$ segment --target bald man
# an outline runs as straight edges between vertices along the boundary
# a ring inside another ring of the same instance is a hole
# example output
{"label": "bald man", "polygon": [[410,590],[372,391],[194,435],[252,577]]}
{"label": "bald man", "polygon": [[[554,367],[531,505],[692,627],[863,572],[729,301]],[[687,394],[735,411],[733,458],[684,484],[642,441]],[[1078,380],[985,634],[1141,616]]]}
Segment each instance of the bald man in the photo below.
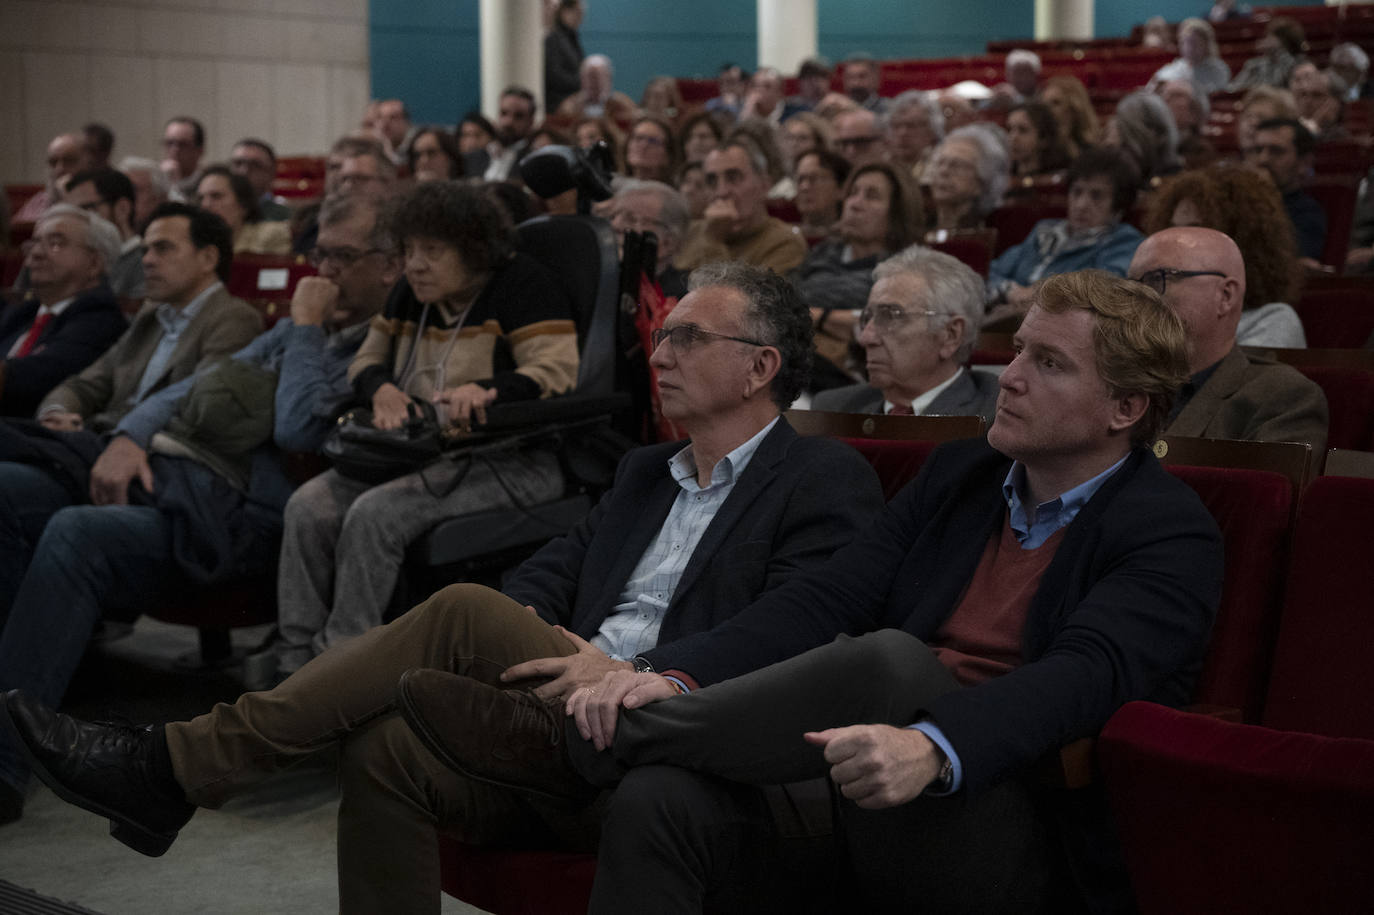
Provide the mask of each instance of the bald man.
{"label": "bald man", "polygon": [[1148,237],[1137,249],[1127,275],[1156,289],[1182,320],[1190,335],[1189,381],[1180,389],[1164,434],[1240,440],[1311,442],[1315,454],[1325,453],[1329,408],[1320,388],[1291,367],[1242,351],[1235,339],[1245,292],[1245,268],[1241,252],[1231,238],[1210,228],[1170,228]]}
{"label": "bald man", "polygon": [[77,172],[89,167],[90,157],[84,138],[80,133],[64,133],[53,138],[46,149],[47,176],[44,189],[29,199],[13,218],[14,223],[35,222],[51,205],[61,202],[66,180]]}

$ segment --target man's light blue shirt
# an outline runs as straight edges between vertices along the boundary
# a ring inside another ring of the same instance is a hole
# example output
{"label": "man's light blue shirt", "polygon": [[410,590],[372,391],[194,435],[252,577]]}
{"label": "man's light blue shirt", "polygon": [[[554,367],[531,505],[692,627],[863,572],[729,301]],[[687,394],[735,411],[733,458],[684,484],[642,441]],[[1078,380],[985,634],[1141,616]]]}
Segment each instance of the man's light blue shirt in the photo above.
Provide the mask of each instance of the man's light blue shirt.
{"label": "man's light blue shirt", "polygon": [[146,366],[135,394],[130,402],[137,403],[144,398],[164,373],[181,335],[204,306],[209,297],[222,288],[223,284],[216,280],[180,310],[165,302],[157,305],[155,314],[164,331]]}
{"label": "man's light blue shirt", "polygon": [[[1035,549],[1042,545],[1057,531],[1071,523],[1083,507],[1099,489],[1125,462],[1127,455],[1098,475],[1048,501],[1036,506],[1034,521],[1029,520],[1026,509],[1028,495],[1025,466],[1019,461],[1015,461],[1008,473],[1002,488],[1009,512],[1009,524],[1022,549]],[[952,764],[953,778],[949,794],[962,786],[962,767],[958,755],[939,727],[932,721],[927,719],[909,726],[927,735],[945,754]],[[932,796],[940,793],[931,791]]]}

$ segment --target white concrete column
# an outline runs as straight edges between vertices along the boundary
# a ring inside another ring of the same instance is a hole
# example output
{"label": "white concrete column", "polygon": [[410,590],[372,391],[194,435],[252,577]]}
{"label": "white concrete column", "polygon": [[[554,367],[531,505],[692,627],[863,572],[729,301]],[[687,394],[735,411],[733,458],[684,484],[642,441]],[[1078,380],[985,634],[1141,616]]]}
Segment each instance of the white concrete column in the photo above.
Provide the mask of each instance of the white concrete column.
{"label": "white concrete column", "polygon": [[1036,0],[1034,33],[1037,40],[1061,39],[1090,39],[1094,37],[1094,0]]}
{"label": "white concrete column", "polygon": [[507,85],[518,84],[529,89],[539,101],[539,112],[543,111],[544,78],[542,0],[480,0],[481,99],[483,111],[494,120],[499,104],[500,93]]}
{"label": "white concrete column", "polygon": [[786,76],[794,75],[803,60],[817,54],[817,0],[757,0],[758,66],[774,66]]}

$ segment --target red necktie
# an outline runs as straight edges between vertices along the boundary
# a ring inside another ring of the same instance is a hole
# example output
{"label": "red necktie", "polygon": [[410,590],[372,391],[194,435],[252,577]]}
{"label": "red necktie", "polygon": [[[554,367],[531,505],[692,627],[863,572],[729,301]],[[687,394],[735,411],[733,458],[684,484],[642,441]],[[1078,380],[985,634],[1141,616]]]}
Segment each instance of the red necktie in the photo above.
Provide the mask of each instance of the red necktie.
{"label": "red necktie", "polygon": [[53,317],[51,311],[37,316],[30,330],[15,355],[17,359],[29,355],[44,330]]}
{"label": "red necktie", "polygon": [[910,403],[894,403],[888,415],[914,415],[914,411]]}

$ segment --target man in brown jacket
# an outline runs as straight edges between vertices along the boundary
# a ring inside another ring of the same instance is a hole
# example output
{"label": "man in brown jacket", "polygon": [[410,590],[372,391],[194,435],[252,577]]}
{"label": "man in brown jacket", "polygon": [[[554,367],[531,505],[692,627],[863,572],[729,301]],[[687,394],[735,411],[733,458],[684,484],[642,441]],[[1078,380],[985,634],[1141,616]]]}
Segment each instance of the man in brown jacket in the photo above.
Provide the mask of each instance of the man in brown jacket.
{"label": "man in brown jacket", "polygon": [[1127,275],[1154,287],[1184,322],[1190,337],[1190,379],[1180,391],[1165,430],[1166,435],[1261,441],[1308,442],[1316,455],[1325,452],[1328,427],[1328,408],[1322,389],[1293,368],[1240,350],[1235,338],[1245,292],[1245,264],[1236,243],[1222,233],[1207,228],[1186,227],[1167,229],[1147,238],[1135,254]]}
{"label": "man in brown jacket", "polygon": [[[0,461],[0,620],[4,619],[46,522],[60,508],[90,499],[94,504],[127,504],[128,486],[141,473],[126,451],[128,439],[114,438],[107,446],[97,435],[109,431],[125,414],[147,396],[191,374],[201,363],[236,352],[261,330],[261,318],[253,308],[224,290],[232,251],[231,232],[219,217],[189,205],[168,203],[155,210],[144,237],[147,250],[144,260],[148,299],[128,329],[98,360],[42,397],[36,417],[42,429],[31,429],[32,437],[72,452],[71,467],[89,466],[89,482],[79,473],[53,473],[44,465],[13,460]],[[23,453],[23,431],[17,426],[0,429],[0,455]]]}

